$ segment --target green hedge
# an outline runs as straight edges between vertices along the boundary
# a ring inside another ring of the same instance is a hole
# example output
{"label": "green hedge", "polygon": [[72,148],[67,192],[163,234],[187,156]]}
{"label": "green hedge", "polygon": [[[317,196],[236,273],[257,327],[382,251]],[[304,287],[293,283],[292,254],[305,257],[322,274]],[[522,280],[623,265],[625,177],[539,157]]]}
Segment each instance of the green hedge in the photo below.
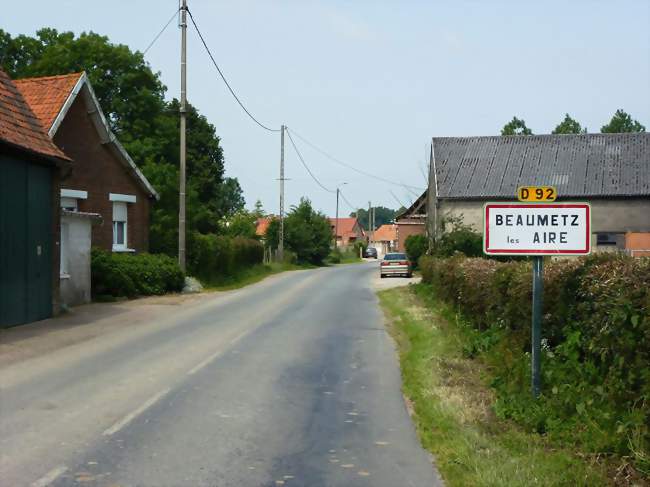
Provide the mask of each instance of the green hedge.
{"label": "green hedge", "polygon": [[259,241],[242,237],[234,238],[209,234],[203,234],[195,233],[189,246],[188,267],[191,273],[204,281],[213,282],[223,278],[234,276],[240,271],[248,267],[263,263],[264,249]]}
{"label": "green hedge", "polygon": [[112,253],[94,247],[91,254],[92,296],[133,297],[143,295],[154,295],[180,291],[184,284],[184,275],[175,259],[161,254],[148,254]]}
{"label": "green hedge", "polygon": [[544,272],[544,319],[542,331],[543,341],[543,397],[537,401],[530,400],[529,381],[532,272],[530,262],[505,262],[460,256],[442,259],[425,256],[420,261],[424,282],[431,284],[438,296],[451,303],[477,331],[475,343],[469,347],[468,353],[479,354],[492,361],[496,379],[493,384],[497,392],[496,412],[537,430],[583,443],[587,448],[598,452],[615,453],[632,456],[641,470],[650,473],[650,292],[650,259],[613,254],[600,254],[581,259],[546,261]]}

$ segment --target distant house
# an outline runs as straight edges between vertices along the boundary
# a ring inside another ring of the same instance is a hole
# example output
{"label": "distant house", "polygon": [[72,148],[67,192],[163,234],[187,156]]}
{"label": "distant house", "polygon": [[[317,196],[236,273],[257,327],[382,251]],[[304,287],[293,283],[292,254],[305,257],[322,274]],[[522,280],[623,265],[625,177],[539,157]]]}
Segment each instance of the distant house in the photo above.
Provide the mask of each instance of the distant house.
{"label": "distant house", "polygon": [[59,311],[59,238],[60,210],[59,206],[61,174],[70,169],[70,160],[52,141],[15,85],[5,72],[0,69],[0,328],[47,318]]}
{"label": "distant house", "polygon": [[397,229],[397,243],[396,250],[400,252],[405,252],[405,242],[408,237],[412,235],[421,235],[426,233],[427,207],[427,192],[425,191],[411,206],[396,216],[395,221]]}
{"label": "distant house", "polygon": [[627,133],[623,134],[596,134],[433,138],[427,199],[428,233],[433,238],[441,233],[441,221],[448,216],[462,216],[464,222],[481,231],[485,201],[516,201],[516,191],[519,186],[534,185],[551,185],[557,188],[559,201],[587,201],[592,207],[591,221],[593,249],[597,251],[620,250],[638,256],[650,243],[647,236],[650,232],[650,133]]}
{"label": "distant house", "polygon": [[57,76],[22,79],[15,83],[55,144],[74,160],[73,169],[63,177],[61,184],[61,207],[69,211],[97,214],[101,216],[104,224],[92,226],[92,245],[114,252],[134,252],[147,251],[149,246],[149,227],[150,205],[157,197],[157,193],[141,172],[112,132],[104,115],[86,74],[86,72]]}
{"label": "distant house", "polygon": [[270,224],[274,217],[271,215],[263,217],[256,219],[256,235],[261,239],[265,239],[268,228]]}
{"label": "distant house", "polygon": [[384,254],[398,250],[398,226],[395,224],[384,224],[379,227],[372,235],[369,245],[376,248],[379,254]]}
{"label": "distant house", "polygon": [[332,233],[336,235],[336,243],[337,247],[346,247],[353,244],[358,241],[365,241],[366,237],[366,233],[356,217],[350,217],[346,218],[338,218],[338,224],[336,218],[330,218],[330,226],[332,230]]}

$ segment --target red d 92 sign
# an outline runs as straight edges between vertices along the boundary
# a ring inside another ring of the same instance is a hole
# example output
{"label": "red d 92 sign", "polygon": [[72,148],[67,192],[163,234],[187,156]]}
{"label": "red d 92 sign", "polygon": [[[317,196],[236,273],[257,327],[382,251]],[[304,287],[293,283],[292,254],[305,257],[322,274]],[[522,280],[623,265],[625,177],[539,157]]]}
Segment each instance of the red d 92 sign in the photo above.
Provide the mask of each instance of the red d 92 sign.
{"label": "red d 92 sign", "polygon": [[509,255],[584,255],[589,253],[591,248],[590,207],[588,203],[544,203],[540,204],[528,203],[487,203],[484,208],[484,250],[485,254]]}

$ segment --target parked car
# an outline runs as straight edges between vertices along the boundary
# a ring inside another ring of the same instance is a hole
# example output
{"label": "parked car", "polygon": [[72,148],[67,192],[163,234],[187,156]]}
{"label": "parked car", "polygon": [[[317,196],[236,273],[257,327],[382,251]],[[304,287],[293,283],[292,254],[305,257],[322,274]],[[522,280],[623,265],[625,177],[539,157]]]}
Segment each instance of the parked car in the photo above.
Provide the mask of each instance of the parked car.
{"label": "parked car", "polygon": [[373,247],[367,247],[364,252],[364,257],[369,258],[373,258],[377,259],[378,257],[377,249]]}
{"label": "parked car", "polygon": [[387,253],[384,257],[380,264],[380,277],[383,278],[390,275],[400,275],[408,277],[412,277],[412,266],[405,253]]}

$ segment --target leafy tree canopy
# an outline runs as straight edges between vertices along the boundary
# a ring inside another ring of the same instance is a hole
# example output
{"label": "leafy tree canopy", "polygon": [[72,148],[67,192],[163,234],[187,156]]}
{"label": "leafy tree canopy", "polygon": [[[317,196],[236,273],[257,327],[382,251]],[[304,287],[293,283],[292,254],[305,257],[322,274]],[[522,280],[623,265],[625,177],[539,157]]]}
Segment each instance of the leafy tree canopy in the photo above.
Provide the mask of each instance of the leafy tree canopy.
{"label": "leafy tree canopy", "polygon": [[561,123],[557,125],[555,129],[552,132],[552,134],[583,134],[587,133],[587,129],[582,127],[579,122],[575,120],[567,113],[565,117]]}
{"label": "leafy tree canopy", "polygon": [[618,109],[613,116],[609,123],[601,127],[601,133],[622,133],[641,132],[645,132],[647,128],[634,119],[622,109]]}
{"label": "leafy tree canopy", "polygon": [[[329,254],[333,236],[328,218],[323,214],[314,210],[308,198],[301,198],[299,205],[293,206],[284,221],[285,241],[285,248],[295,253],[298,262],[321,265]],[[279,221],[275,218],[268,227],[266,237],[268,246],[272,249],[276,249],[278,245],[279,227]]]}
{"label": "leafy tree canopy", "polygon": [[[62,32],[49,28],[38,30],[35,37],[20,35],[12,38],[10,34],[0,29],[0,65],[13,78],[55,75],[86,71],[103,110],[113,130],[134,160],[162,197],[152,208],[150,251],[175,255],[177,251],[179,139],[179,102],[175,99],[168,102],[164,99],[166,88],[160,80],[160,73],[154,73],[139,51],[133,52],[125,45],[112,44],[107,37],[91,32],[85,32],[76,37],[72,32]],[[193,231],[207,233],[219,231],[219,221],[244,208],[244,199],[237,179],[225,177],[223,151],[214,126],[193,106],[188,103],[187,122],[187,208],[188,236]]]}
{"label": "leafy tree canopy", "polygon": [[[399,210],[395,210],[381,206],[373,207],[375,215],[375,227],[377,228],[382,225],[393,221]],[[370,228],[368,216],[368,210],[364,209],[361,209],[356,212],[351,212],[349,216],[353,217],[358,216],[360,224],[367,230]]]}
{"label": "leafy tree canopy", "polygon": [[515,116],[513,119],[504,126],[501,132],[501,135],[531,135],[533,134],[532,130],[527,127],[524,120],[520,119]]}

